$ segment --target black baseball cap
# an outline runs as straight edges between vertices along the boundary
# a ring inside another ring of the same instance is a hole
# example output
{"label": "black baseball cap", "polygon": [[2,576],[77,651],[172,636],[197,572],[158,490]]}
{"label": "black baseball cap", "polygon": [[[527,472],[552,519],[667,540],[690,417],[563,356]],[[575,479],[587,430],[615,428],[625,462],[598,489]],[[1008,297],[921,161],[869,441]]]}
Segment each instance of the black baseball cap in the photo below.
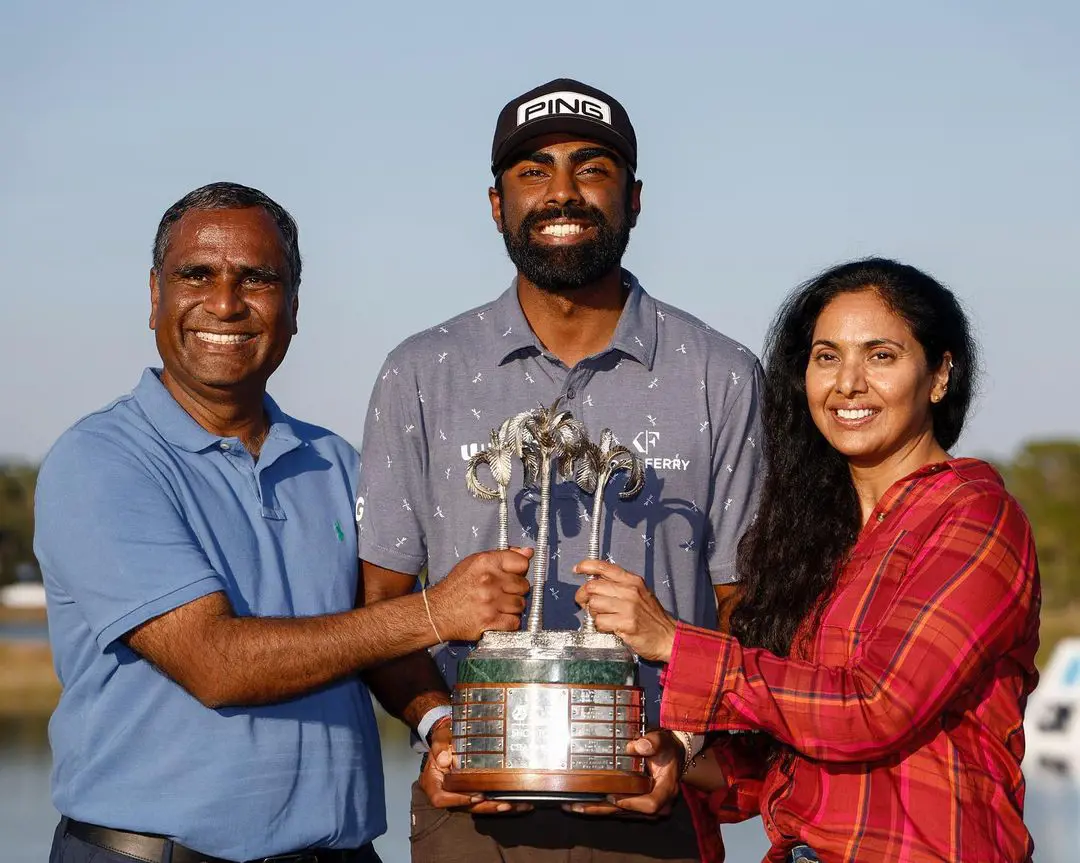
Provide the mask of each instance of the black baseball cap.
{"label": "black baseball cap", "polygon": [[551,133],[567,133],[608,144],[625,159],[631,169],[636,171],[637,153],[636,135],[626,111],[618,101],[602,91],[572,79],[559,78],[533,89],[507,103],[499,114],[492,147],[492,173],[497,175],[508,157],[514,154],[527,139]]}

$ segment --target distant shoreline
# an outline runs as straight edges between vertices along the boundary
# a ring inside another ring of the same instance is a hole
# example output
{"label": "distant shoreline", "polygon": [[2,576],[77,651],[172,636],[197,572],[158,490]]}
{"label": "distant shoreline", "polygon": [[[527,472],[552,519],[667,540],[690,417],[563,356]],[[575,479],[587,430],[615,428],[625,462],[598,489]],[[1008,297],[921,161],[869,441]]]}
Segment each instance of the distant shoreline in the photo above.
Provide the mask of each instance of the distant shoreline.
{"label": "distant shoreline", "polygon": [[[54,671],[47,637],[45,608],[16,608],[0,605],[0,718],[47,718],[56,706],[61,688]],[[25,628],[36,632],[40,627],[41,637],[4,639],[2,632],[6,625],[14,630]]]}
{"label": "distant shoreline", "polygon": [[[44,609],[21,609],[0,606],[0,717],[48,717],[56,706],[61,688],[54,671],[47,637],[26,639],[3,639],[2,630],[3,625],[36,627],[41,625],[43,634],[46,621]],[[1080,635],[1080,604],[1073,604],[1064,608],[1043,610],[1040,629],[1041,641],[1038,659],[1039,668],[1044,668],[1057,641],[1064,637]]]}
{"label": "distant shoreline", "polygon": [[44,625],[46,621],[46,611],[44,607],[36,608],[20,608],[0,604],[0,624],[10,623],[17,624],[39,624]]}
{"label": "distant shoreline", "polygon": [[61,688],[53,668],[51,655],[47,641],[0,641],[0,717],[46,717],[51,714],[57,703]]}

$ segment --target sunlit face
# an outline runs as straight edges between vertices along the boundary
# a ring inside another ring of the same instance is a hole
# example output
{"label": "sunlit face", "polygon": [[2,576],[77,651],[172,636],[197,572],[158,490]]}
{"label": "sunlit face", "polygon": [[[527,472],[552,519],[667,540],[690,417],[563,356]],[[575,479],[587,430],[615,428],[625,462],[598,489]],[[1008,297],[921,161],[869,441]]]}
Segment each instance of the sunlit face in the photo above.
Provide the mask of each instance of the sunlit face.
{"label": "sunlit face", "polygon": [[281,235],[270,214],[260,207],[237,209],[189,210],[173,227],[160,271],[151,272],[151,324],[164,367],[163,383],[177,396],[176,389],[191,394],[262,387],[283,359],[296,328],[297,299],[290,285],[290,273]]}
{"label": "sunlit face", "polygon": [[619,265],[640,207],[640,182],[628,188],[631,176],[622,160],[608,146],[563,135],[552,135],[532,140],[529,150],[501,173],[502,191],[489,190],[493,219],[503,236],[510,258],[524,278],[546,290],[572,290],[592,283]]}
{"label": "sunlit face", "polygon": [[931,404],[944,396],[948,375],[948,356],[938,369],[929,369],[924,350],[905,321],[886,305],[875,290],[840,294],[826,305],[816,321],[805,378],[808,404],[813,420],[827,441],[853,464],[872,467],[925,444],[933,444]]}

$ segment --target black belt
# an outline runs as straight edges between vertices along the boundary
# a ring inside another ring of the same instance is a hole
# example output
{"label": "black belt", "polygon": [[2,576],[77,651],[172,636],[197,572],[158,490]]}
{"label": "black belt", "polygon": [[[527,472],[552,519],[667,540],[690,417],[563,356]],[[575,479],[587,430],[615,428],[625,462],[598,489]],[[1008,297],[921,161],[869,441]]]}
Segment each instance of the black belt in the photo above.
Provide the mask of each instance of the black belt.
{"label": "black belt", "polygon": [[[91,845],[130,857],[142,863],[237,863],[195,851],[162,836],[117,830],[65,818],[65,832]],[[380,859],[370,843],[356,849],[314,849],[260,858],[244,863],[379,863]],[[167,855],[171,847],[171,856]]]}

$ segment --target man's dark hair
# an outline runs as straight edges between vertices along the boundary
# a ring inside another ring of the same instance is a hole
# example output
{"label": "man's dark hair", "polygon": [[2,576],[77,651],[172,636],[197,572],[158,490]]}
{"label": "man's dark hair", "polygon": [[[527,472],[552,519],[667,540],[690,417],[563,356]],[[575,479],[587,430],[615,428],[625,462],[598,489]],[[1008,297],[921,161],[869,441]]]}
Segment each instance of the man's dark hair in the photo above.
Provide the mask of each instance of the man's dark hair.
{"label": "man's dark hair", "polygon": [[172,227],[190,210],[244,209],[254,207],[261,207],[271,216],[280,232],[289,268],[289,285],[294,294],[300,285],[302,264],[298,244],[298,229],[295,221],[285,209],[259,190],[236,183],[226,182],[215,182],[191,191],[173,205],[164,213],[156,232],[153,248],[153,268],[160,272],[166,251],[170,241]]}

